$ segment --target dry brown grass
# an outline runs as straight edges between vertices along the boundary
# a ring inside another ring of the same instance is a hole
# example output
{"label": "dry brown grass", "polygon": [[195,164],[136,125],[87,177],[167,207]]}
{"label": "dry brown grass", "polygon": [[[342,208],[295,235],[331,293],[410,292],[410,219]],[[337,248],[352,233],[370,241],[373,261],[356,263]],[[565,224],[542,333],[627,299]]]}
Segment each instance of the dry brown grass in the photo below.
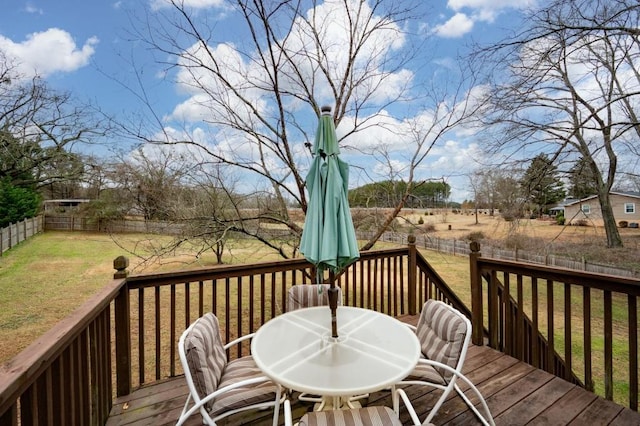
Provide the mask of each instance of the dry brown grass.
{"label": "dry brown grass", "polygon": [[[448,239],[470,240],[471,235],[483,237],[481,241],[496,247],[512,248],[535,251],[539,253],[562,255],[577,260],[583,259],[589,262],[615,265],[640,270],[640,260],[637,254],[640,247],[640,229],[619,228],[625,247],[621,249],[611,249],[606,247],[606,234],[603,227],[585,226],[559,226],[553,220],[523,219],[507,222],[498,216],[479,215],[477,223],[475,215],[458,214],[437,212],[432,215],[426,215],[424,210],[408,210],[403,212],[403,217],[409,220],[412,226],[404,226],[406,230],[412,229],[416,233],[426,232],[430,236]],[[424,224],[417,224],[422,216]],[[432,228],[436,230],[424,231]]]}

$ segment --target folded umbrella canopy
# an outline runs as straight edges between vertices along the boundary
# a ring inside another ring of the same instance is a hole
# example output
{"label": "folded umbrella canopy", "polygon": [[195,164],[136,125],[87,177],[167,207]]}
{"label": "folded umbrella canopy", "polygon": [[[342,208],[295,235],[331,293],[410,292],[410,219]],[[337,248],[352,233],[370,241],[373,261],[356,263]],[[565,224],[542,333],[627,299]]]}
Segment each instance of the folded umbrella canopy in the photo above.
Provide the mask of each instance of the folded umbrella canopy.
{"label": "folded umbrella canopy", "polygon": [[[359,258],[359,252],[347,196],[348,192],[348,164],[340,159],[336,134],[330,107],[324,106],[322,111],[316,135],[313,153],[314,157],[306,182],[309,198],[308,206],[301,240],[300,251],[308,261],[315,265],[318,271],[318,276],[322,278],[324,270],[329,270],[333,274],[339,272]],[[336,313],[337,305],[337,294],[334,279],[330,281],[329,297],[332,314],[332,336],[337,337]]]}

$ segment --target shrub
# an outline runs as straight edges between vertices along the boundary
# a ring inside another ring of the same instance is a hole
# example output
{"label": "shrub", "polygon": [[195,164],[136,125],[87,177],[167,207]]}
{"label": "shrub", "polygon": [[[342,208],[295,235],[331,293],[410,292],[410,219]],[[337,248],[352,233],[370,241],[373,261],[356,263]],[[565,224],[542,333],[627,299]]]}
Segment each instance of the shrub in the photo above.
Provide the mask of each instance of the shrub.
{"label": "shrub", "polygon": [[555,219],[557,224],[560,225],[564,225],[565,223],[565,218],[563,214],[561,213],[559,213],[556,217]]}
{"label": "shrub", "polygon": [[623,221],[619,221],[618,224],[620,228],[627,228],[628,226],[628,221],[622,220]]}
{"label": "shrub", "polygon": [[506,247],[510,249],[523,249],[527,247],[527,238],[523,235],[515,233],[507,236],[504,242]]}
{"label": "shrub", "polygon": [[471,242],[478,242],[484,239],[485,237],[483,233],[484,232],[478,231],[474,232],[469,233],[465,239]]}
{"label": "shrub", "polygon": [[421,215],[418,221],[418,224],[422,225],[423,223],[424,225],[424,220],[422,216]]}
{"label": "shrub", "polygon": [[587,220],[583,219],[579,219],[579,220],[574,221],[573,220],[572,225],[577,226],[589,226],[589,224]]}
{"label": "shrub", "polygon": [[423,225],[423,228],[424,232],[434,232],[436,229],[434,224],[432,223],[427,223]]}

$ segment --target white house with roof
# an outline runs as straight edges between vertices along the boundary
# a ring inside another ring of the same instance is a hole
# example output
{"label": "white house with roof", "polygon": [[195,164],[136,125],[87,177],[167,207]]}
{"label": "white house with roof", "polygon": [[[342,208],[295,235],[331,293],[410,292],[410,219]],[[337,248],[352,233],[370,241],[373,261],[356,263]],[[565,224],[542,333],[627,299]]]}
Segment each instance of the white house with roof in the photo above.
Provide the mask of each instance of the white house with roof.
{"label": "white house with roof", "polygon": [[[564,216],[567,224],[575,224],[579,221],[585,221],[592,225],[599,226],[603,225],[602,213],[597,195],[593,195],[579,200],[572,200],[564,204]],[[640,193],[636,192],[610,192],[610,200],[615,220],[618,225],[621,221],[625,221],[630,224],[640,222]]]}

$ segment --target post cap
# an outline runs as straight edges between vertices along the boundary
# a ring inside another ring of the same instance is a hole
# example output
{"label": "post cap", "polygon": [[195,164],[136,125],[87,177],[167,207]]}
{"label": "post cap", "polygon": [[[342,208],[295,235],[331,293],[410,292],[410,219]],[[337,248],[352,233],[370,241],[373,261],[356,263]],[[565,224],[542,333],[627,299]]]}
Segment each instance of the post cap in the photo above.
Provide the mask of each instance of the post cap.
{"label": "post cap", "polygon": [[330,114],[332,109],[332,107],[327,105],[321,107],[321,113],[324,114]]}

